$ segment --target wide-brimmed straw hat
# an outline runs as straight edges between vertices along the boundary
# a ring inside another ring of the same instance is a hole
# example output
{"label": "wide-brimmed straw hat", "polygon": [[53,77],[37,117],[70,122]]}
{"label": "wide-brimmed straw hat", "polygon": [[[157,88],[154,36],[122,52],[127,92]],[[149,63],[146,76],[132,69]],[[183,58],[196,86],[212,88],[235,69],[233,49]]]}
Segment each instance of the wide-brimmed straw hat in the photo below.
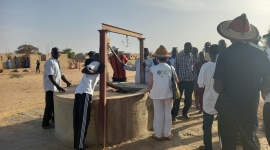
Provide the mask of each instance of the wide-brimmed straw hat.
{"label": "wide-brimmed straw hat", "polygon": [[251,24],[249,22],[247,18],[246,14],[242,14],[242,15],[232,20],[225,21],[220,23],[217,27],[217,30],[219,34],[225,38],[232,40],[241,42],[248,41],[258,38],[259,32],[257,28]]}
{"label": "wide-brimmed straw hat", "polygon": [[162,45],[160,45],[160,46],[155,52],[153,55],[154,57],[161,58],[167,58],[172,56],[168,53],[168,52],[166,48]]}

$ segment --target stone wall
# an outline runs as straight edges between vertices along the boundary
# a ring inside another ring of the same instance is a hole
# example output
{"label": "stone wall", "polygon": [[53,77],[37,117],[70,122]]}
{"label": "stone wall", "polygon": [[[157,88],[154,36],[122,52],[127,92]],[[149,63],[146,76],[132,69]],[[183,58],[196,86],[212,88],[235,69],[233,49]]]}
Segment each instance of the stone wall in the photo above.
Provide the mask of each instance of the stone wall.
{"label": "stone wall", "polygon": [[16,55],[17,59],[18,57],[19,67],[21,67],[21,58],[24,57],[24,58],[29,57],[29,55],[21,54],[16,54],[10,53],[8,54],[0,54],[0,69],[8,69],[7,62],[8,58],[10,58],[12,62],[12,68],[16,69],[15,68],[15,64],[14,59]]}
{"label": "stone wall", "polygon": [[140,54],[134,53],[125,53],[123,54],[127,56],[126,57],[130,60],[137,60],[135,59],[140,58]]}

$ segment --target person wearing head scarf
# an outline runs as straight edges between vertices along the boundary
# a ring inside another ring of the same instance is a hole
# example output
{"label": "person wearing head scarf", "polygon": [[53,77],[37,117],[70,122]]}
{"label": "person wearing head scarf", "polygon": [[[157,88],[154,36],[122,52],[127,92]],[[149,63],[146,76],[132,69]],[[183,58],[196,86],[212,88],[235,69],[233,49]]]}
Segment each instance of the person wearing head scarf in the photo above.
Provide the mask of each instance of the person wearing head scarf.
{"label": "person wearing head scarf", "polygon": [[155,66],[151,67],[151,71],[149,84],[146,93],[150,92],[149,96],[152,100],[153,98],[154,112],[154,119],[153,123],[154,131],[155,133],[151,137],[155,139],[161,141],[165,139],[166,140],[171,140],[173,136],[171,132],[172,119],[171,116],[171,110],[173,101],[172,97],[173,97],[172,79],[174,78],[175,82],[179,82],[173,66],[170,66],[166,63],[169,57],[171,57],[168,53],[167,49],[163,46],[161,45],[152,56],[156,57],[159,64]]}
{"label": "person wearing head scarf", "polygon": [[12,62],[10,58],[8,57],[7,63],[8,69],[12,69]]}

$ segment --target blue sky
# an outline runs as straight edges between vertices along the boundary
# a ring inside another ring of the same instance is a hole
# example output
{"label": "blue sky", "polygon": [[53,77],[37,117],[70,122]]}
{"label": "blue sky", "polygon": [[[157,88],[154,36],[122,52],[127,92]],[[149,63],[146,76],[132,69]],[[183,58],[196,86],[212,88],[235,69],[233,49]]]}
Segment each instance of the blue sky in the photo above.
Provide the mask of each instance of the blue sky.
{"label": "blue sky", "polygon": [[[145,43],[145,47],[149,47],[150,51],[154,51],[162,44],[170,50],[173,47],[177,47],[181,51],[185,42],[191,42],[193,46],[197,47],[201,51],[206,40],[213,44],[218,42],[222,37],[217,33],[216,28],[219,23],[225,20],[230,20],[246,12],[249,21],[259,29],[261,35],[265,34],[270,27],[270,4],[269,0],[262,0],[258,1],[250,0],[157,0],[79,0],[81,1],[70,0],[0,0],[0,53],[5,53],[8,49],[12,53],[19,46],[25,43],[38,47],[42,53],[46,53],[52,46],[56,46],[61,50],[67,47],[73,49],[76,53],[92,51],[98,51],[99,47],[99,32],[96,30],[101,29],[101,23],[109,24],[141,33],[146,38]],[[139,41],[135,38],[129,37],[130,47],[125,47],[122,41],[127,41],[125,36],[112,33],[108,33],[108,37],[111,38],[111,46],[119,47],[123,51],[135,53],[139,51]]]}

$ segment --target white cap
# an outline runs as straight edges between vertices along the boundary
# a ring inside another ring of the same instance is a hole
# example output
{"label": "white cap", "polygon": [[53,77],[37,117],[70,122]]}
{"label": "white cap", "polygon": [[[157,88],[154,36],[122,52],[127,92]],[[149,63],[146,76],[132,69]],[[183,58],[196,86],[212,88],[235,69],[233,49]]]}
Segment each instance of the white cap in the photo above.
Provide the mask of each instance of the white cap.
{"label": "white cap", "polygon": [[120,49],[115,47],[115,46],[112,46],[112,48],[114,51]]}

